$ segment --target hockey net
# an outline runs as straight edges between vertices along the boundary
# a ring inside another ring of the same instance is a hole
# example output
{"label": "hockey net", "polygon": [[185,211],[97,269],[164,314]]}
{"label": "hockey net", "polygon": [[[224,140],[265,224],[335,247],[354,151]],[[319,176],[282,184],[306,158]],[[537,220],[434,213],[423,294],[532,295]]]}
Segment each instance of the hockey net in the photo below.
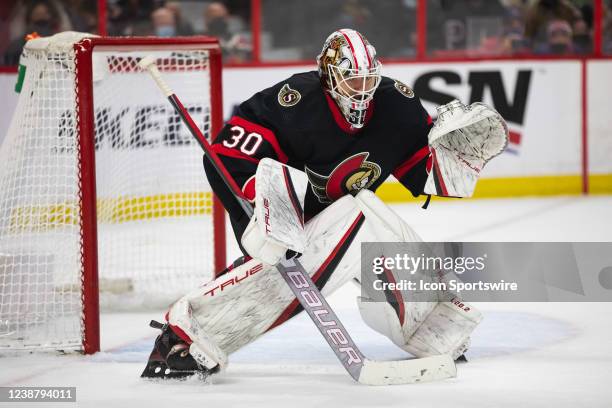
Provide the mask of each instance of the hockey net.
{"label": "hockey net", "polygon": [[210,39],[97,38],[77,33],[66,33],[27,42],[20,63],[20,94],[13,120],[0,150],[0,349],[79,349],[93,353],[99,348],[98,303],[109,309],[161,308],[211,277],[225,261],[224,213],[213,196],[203,171],[201,151],[147,73],[140,71],[136,63],[148,54],[155,57],[161,72],[182,100],[206,136],[214,135],[221,124],[220,63],[218,44]]}

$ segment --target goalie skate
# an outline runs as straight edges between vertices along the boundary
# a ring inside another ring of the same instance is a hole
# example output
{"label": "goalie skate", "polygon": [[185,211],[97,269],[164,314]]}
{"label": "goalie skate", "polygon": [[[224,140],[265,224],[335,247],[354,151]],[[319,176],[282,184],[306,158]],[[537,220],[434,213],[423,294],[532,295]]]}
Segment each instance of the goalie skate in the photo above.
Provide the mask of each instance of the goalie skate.
{"label": "goalie skate", "polygon": [[161,329],[162,333],[156,339],[153,350],[141,377],[146,378],[173,379],[186,379],[195,376],[202,380],[219,371],[218,365],[212,369],[208,369],[198,364],[195,360],[189,353],[189,346],[179,337],[174,333],[167,323],[163,324],[156,321],[151,321],[150,327]]}

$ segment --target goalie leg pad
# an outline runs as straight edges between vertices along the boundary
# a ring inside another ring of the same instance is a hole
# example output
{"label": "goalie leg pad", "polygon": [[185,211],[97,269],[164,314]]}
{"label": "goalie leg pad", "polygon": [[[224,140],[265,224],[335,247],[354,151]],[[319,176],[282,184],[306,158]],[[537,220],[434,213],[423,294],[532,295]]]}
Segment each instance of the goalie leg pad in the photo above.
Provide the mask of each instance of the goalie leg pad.
{"label": "goalie leg pad", "polygon": [[264,158],[259,163],[255,177],[255,189],[256,193],[255,202],[255,212],[243,234],[241,240],[242,246],[251,256],[269,264],[276,265],[288,250],[302,254],[305,249],[305,239],[303,214],[304,202],[308,181],[305,173],[268,158]]}
{"label": "goalie leg pad", "polygon": [[441,354],[450,354],[455,360],[468,349],[470,336],[474,329],[482,321],[482,314],[473,306],[458,300],[450,302],[440,302],[436,306],[402,348],[417,357],[423,357]]}
{"label": "goalie leg pad", "polygon": [[422,241],[416,232],[396,213],[386,204],[382,201],[371,190],[361,190],[355,198],[358,205],[367,220],[368,228],[373,235],[367,240],[371,242],[418,242]]}
{"label": "goalie leg pad", "polygon": [[222,370],[227,366],[227,354],[202,330],[198,321],[193,317],[191,305],[186,298],[181,298],[171,306],[167,316],[168,323],[173,331],[189,345],[189,354],[202,366],[210,370],[217,367]]}
{"label": "goalie leg pad", "polygon": [[[186,300],[191,308],[191,314],[198,324],[199,330],[204,334],[225,353],[230,354],[256,339],[267,331],[281,324],[300,311],[301,307],[279,272],[272,266],[254,258],[219,277],[187,294],[182,300]],[[346,196],[333,204],[316,217],[307,223],[304,230],[308,244],[299,260],[324,295],[328,295],[351,279],[359,268],[360,242],[368,236],[361,227],[364,223],[364,217],[352,196]]]}
{"label": "goalie leg pad", "polygon": [[365,323],[373,329],[389,338],[393,343],[402,349],[406,344],[406,339],[411,337],[417,330],[431,312],[436,307],[437,303],[429,302],[404,302],[404,308],[407,313],[403,322],[401,322],[394,308],[388,303],[374,300],[361,296],[357,298],[357,303],[360,314]]}
{"label": "goalie leg pad", "polygon": [[[451,354],[456,360],[466,349],[469,342],[469,336],[482,319],[482,314],[472,306],[457,299],[450,302],[416,301],[409,299],[402,299],[401,306],[402,313],[398,313],[399,306],[394,307],[389,303],[373,300],[367,297],[358,297],[357,302],[360,313],[365,323],[376,331],[386,336],[403,349],[418,357],[424,357],[443,354]],[[394,212],[373,193],[367,190],[363,190],[357,195],[356,200],[360,208],[366,216],[368,231],[373,233],[369,241],[388,242],[421,242],[422,240],[414,230],[398,215]],[[427,294],[424,299],[431,300]]]}
{"label": "goalie leg pad", "polygon": [[469,339],[472,332],[482,319],[482,314],[471,305],[460,301],[433,303],[435,302],[403,302],[406,313],[403,323],[399,319],[395,309],[388,303],[369,299],[364,297],[358,297],[357,302],[360,313],[365,323],[373,329],[389,338],[394,344],[419,358],[444,354],[450,354],[455,360],[466,351],[469,345]]}

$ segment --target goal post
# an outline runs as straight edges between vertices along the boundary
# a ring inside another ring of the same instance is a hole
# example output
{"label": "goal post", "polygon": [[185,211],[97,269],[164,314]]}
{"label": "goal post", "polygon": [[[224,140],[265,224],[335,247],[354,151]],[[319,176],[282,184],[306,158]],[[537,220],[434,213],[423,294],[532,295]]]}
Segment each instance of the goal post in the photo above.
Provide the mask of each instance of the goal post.
{"label": "goal post", "polygon": [[203,170],[201,151],[151,80],[137,65],[139,60],[151,54],[177,90],[207,137],[214,137],[222,127],[221,52],[217,40],[209,37],[162,38],[148,37],[99,37],[78,33],[64,33],[27,42],[21,60],[21,93],[11,126],[0,151],[0,351],[18,349],[75,349],[92,354],[100,349],[99,306],[113,310],[160,309],[225,267],[225,212],[209,186]]}

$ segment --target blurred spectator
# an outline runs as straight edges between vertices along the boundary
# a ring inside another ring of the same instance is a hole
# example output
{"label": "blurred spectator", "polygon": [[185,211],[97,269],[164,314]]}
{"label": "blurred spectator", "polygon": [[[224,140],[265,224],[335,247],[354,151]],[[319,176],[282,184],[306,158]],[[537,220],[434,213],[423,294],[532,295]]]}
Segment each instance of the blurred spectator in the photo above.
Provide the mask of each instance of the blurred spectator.
{"label": "blurred spectator", "polygon": [[14,21],[12,17],[13,17],[17,4],[17,0],[8,0],[0,3],[0,63],[4,60],[4,56],[11,39],[11,26]]}
{"label": "blurred spectator", "polygon": [[[589,30],[593,30],[593,25],[594,13],[593,4],[583,4],[583,5],[579,7],[579,11],[583,20],[585,21]],[[591,3],[594,1],[598,1],[596,0],[581,0],[584,1],[588,1],[586,2]],[[576,1],[578,0],[573,0]]]}
{"label": "blurred spectator", "polygon": [[[23,37],[23,33],[27,31],[27,15],[34,4],[39,2],[36,0],[13,0],[14,6],[10,16],[10,39],[14,40],[20,37]],[[71,30],[72,28],[71,22],[65,10],[65,6],[61,0],[44,0],[57,14],[57,32],[62,31]],[[0,3],[4,3],[4,1],[0,1]]]}
{"label": "blurred spectator", "polygon": [[593,51],[593,47],[592,38],[590,32],[589,27],[586,21],[582,19],[574,21],[573,30],[573,49],[575,53],[580,54],[588,54]]}
{"label": "blurred spectator", "polygon": [[[383,57],[398,56],[414,56],[416,45],[416,38],[411,35],[415,32],[416,20],[416,7],[408,7],[403,1],[357,0],[344,0],[338,13],[329,13],[333,16],[338,15],[335,19],[329,21],[330,25],[320,37],[324,38],[339,28],[349,28],[354,29],[366,36],[371,43],[375,45],[378,55]],[[309,57],[314,54],[310,53]]]}
{"label": "blurred spectator", "polygon": [[537,0],[527,11],[525,27],[525,36],[530,42],[533,47],[544,46],[549,42],[548,38],[549,32],[548,28],[551,21],[556,20],[562,20],[568,23],[571,28],[575,21],[581,18],[580,12],[567,0]]}
{"label": "blurred spectator", "polygon": [[245,31],[244,23],[236,16],[232,16],[226,6],[220,2],[213,2],[208,5],[204,11],[205,35],[213,36],[218,38],[222,49],[225,60],[231,62],[242,62],[250,58],[252,47],[250,38]]}
{"label": "blurred spectator", "polygon": [[504,25],[506,31],[511,32],[520,31],[522,35],[524,31],[525,21],[524,23],[525,16],[524,9],[517,6],[507,7],[506,11]]}
{"label": "blurred spectator", "polygon": [[544,43],[539,43],[534,50],[536,54],[561,55],[565,55],[573,53],[572,33],[572,29],[570,25],[567,21],[560,19],[550,21],[547,27],[547,41]]}
{"label": "blurred spectator", "polygon": [[504,26],[504,34],[500,45],[502,54],[510,55],[515,54],[522,54],[530,52],[529,44],[524,37],[524,16],[523,9],[519,6],[513,6],[508,8]]}
{"label": "blurred spectator", "polygon": [[[230,12],[230,14],[238,20],[246,23],[250,22],[251,12],[251,6],[252,0],[223,0],[223,3],[227,8]],[[282,1],[288,1],[284,0]]]}
{"label": "blurred spectator", "polygon": [[42,36],[49,36],[58,32],[59,28],[59,14],[55,6],[45,0],[41,0],[30,4],[26,12],[26,32],[24,33],[24,37],[29,33],[35,32]]}
{"label": "blurred spectator", "polygon": [[180,5],[177,1],[170,1],[165,4],[165,8],[171,10],[174,14],[175,23],[176,31],[176,35],[183,36],[189,36],[195,34],[193,27],[189,21],[185,20],[182,16],[182,11]]}
{"label": "blurred spectator", "polygon": [[160,7],[154,11],[151,15],[151,19],[153,24],[154,34],[159,37],[173,37],[177,35],[176,20],[175,13],[170,9],[164,7]]}
{"label": "blurred spectator", "polygon": [[108,10],[109,18],[108,31],[109,35],[116,36],[150,35],[154,32],[151,20],[151,15],[155,8],[155,0],[107,0],[108,4]]}
{"label": "blurred spectator", "polygon": [[361,32],[367,32],[371,25],[375,23],[372,19],[373,15],[371,10],[365,5],[358,0],[346,0],[339,11],[339,17],[335,25],[338,27],[349,27]]}
{"label": "blurred spectator", "polygon": [[91,1],[83,0],[60,0],[71,26],[71,30],[90,33],[97,33],[97,27],[98,23],[97,18],[97,4]]}
{"label": "blurred spectator", "polygon": [[221,2],[212,2],[205,8],[204,13],[205,34],[208,35],[216,36],[225,40],[229,40],[230,37],[243,29],[243,24],[238,18],[231,16],[226,6]]}
{"label": "blurred spectator", "polygon": [[604,1],[603,13],[602,32],[602,40],[603,52],[608,55],[612,54],[612,1]]}
{"label": "blurred spectator", "polygon": [[17,65],[23,47],[26,41],[25,39],[28,34],[35,33],[41,36],[50,36],[60,31],[60,20],[59,13],[55,5],[48,1],[44,0],[38,0],[29,4],[25,12],[25,31],[11,42],[7,48],[4,57],[4,65]]}
{"label": "blurred spectator", "polygon": [[346,28],[356,29],[367,37],[369,41],[375,45],[378,55],[384,57],[410,57],[415,54],[416,42],[416,0],[318,0],[314,2],[278,0],[262,0],[262,58],[267,61],[278,60],[294,60],[301,59],[311,61],[320,51],[321,44],[327,36],[337,29]]}
{"label": "blurred spectator", "polygon": [[428,3],[428,49],[449,51],[456,50],[479,50],[483,45],[490,49],[491,44],[496,42],[503,36],[503,24],[506,10],[499,0],[437,0]]}

